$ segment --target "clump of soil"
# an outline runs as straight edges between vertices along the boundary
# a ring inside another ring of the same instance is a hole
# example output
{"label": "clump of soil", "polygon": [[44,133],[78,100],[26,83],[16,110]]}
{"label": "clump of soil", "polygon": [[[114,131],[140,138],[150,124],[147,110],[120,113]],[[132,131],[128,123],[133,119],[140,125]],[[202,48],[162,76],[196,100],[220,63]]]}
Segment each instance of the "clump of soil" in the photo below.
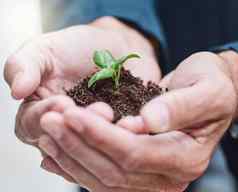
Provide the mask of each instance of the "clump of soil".
{"label": "clump of soil", "polygon": [[114,122],[116,122],[122,118],[122,117],[130,115],[134,116],[138,115],[140,110],[143,105],[155,97],[162,94],[163,90],[157,85],[151,82],[149,82],[146,87],[143,85],[143,81],[139,78],[133,76],[129,71],[122,69],[119,86],[116,90],[113,81],[110,79],[102,80],[98,81],[94,87],[88,88],[88,82],[90,77],[81,80],[71,89],[66,91],[67,95],[75,101],[76,105],[85,107],[95,102],[104,102],[110,105],[114,111]]}

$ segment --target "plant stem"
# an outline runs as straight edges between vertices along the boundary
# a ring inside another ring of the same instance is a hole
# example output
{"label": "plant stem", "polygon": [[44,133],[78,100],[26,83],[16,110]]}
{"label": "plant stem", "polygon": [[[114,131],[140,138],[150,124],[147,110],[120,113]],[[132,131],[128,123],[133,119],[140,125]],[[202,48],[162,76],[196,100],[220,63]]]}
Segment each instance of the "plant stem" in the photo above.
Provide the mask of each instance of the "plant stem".
{"label": "plant stem", "polygon": [[116,76],[115,81],[115,86],[117,90],[119,86],[119,84],[121,73],[122,66],[119,66]]}

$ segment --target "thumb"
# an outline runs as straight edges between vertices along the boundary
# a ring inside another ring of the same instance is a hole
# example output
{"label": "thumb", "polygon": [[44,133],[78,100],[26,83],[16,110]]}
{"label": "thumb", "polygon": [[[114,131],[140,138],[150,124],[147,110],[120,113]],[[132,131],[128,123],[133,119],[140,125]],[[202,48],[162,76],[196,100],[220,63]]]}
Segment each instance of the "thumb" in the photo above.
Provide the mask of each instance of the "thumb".
{"label": "thumb", "polygon": [[213,101],[216,93],[208,94],[209,87],[208,83],[204,82],[200,82],[190,87],[180,89],[171,91],[161,96],[156,98],[144,106],[141,111],[141,115],[148,131],[152,133],[161,133],[170,131],[174,130],[178,130],[196,125],[199,126],[200,123],[211,117],[216,106],[213,105]]}
{"label": "thumb", "polygon": [[4,73],[4,77],[6,81],[10,87],[12,96],[16,99],[22,99],[27,97],[31,95],[37,88],[40,84],[41,80],[41,75],[45,72],[46,68],[46,58],[47,56],[43,53],[42,48],[39,48],[39,43],[33,42],[32,42],[25,45],[15,53],[8,58],[5,65]]}

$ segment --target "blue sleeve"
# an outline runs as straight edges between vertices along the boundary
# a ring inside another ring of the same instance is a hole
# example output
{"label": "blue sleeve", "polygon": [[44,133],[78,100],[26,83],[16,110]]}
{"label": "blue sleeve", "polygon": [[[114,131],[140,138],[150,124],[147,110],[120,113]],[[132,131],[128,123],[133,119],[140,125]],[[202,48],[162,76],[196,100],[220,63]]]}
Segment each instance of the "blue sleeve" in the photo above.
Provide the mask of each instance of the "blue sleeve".
{"label": "blue sleeve", "polygon": [[158,10],[156,0],[71,0],[64,4],[65,9],[64,9],[60,19],[59,14],[58,16],[57,28],[61,28],[73,25],[89,23],[97,18],[104,16],[112,16],[120,18],[134,23],[140,28],[148,33],[152,34],[155,37],[160,40],[161,43],[164,43],[165,41],[160,22],[157,12]]}
{"label": "blue sleeve", "polygon": [[[44,16],[49,12],[54,16],[50,19],[46,17],[45,21],[46,31],[52,30],[56,30],[60,29],[74,25],[82,24],[86,24],[98,18],[105,16],[113,16],[118,18],[129,23],[133,23],[133,26],[137,27],[140,31],[155,38],[160,44],[158,53],[159,53],[160,62],[163,73],[167,73],[170,69],[164,63],[169,63],[168,50],[167,45],[160,20],[158,12],[158,0],[74,0],[52,1],[44,0],[42,12]],[[49,10],[49,6],[51,9]]]}
{"label": "blue sleeve", "polygon": [[238,41],[236,42],[230,43],[225,45],[225,46],[227,49],[231,49],[237,52],[238,52]]}
{"label": "blue sleeve", "polygon": [[236,51],[238,54],[238,41],[236,42],[234,42],[228,43],[224,45],[212,48],[211,49],[212,52],[220,52],[230,50]]}

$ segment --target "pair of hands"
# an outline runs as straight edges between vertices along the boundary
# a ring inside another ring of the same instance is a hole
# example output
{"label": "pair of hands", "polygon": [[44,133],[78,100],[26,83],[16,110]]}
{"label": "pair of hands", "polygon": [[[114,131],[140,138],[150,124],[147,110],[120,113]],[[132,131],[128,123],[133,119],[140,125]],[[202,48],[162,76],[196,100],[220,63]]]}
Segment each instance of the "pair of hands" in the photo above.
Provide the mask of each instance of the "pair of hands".
{"label": "pair of hands", "polygon": [[[154,192],[158,191],[175,192],[182,192],[190,182],[197,178],[204,172],[219,141],[235,116],[237,101],[233,66],[226,54],[217,55],[210,53],[196,53],[181,63],[179,67],[160,81],[160,74],[152,47],[148,41],[138,33],[132,29],[111,18],[102,18],[86,26],[80,26],[49,34],[28,43],[8,59],[5,70],[5,79],[10,85],[13,97],[17,99],[25,99],[19,110],[16,120],[16,134],[24,142],[35,146],[41,150],[43,156],[42,167],[49,171],[59,175],[70,181],[80,184],[96,192],[128,192],[143,191]],[[114,55],[120,56],[126,53],[136,51],[142,56],[143,60],[128,62],[127,68],[135,75],[147,81],[151,80],[173,91],[154,99],[143,107],[139,116],[124,118],[115,125],[111,123],[113,117],[113,113],[110,107],[103,103],[96,103],[84,108],[76,107],[72,100],[63,95],[62,87],[67,88],[73,85],[76,80],[92,73],[95,69],[91,62],[91,56],[94,50],[106,48],[111,50]],[[148,136],[150,132],[160,133],[154,136]],[[229,54],[236,58],[235,52]]]}

